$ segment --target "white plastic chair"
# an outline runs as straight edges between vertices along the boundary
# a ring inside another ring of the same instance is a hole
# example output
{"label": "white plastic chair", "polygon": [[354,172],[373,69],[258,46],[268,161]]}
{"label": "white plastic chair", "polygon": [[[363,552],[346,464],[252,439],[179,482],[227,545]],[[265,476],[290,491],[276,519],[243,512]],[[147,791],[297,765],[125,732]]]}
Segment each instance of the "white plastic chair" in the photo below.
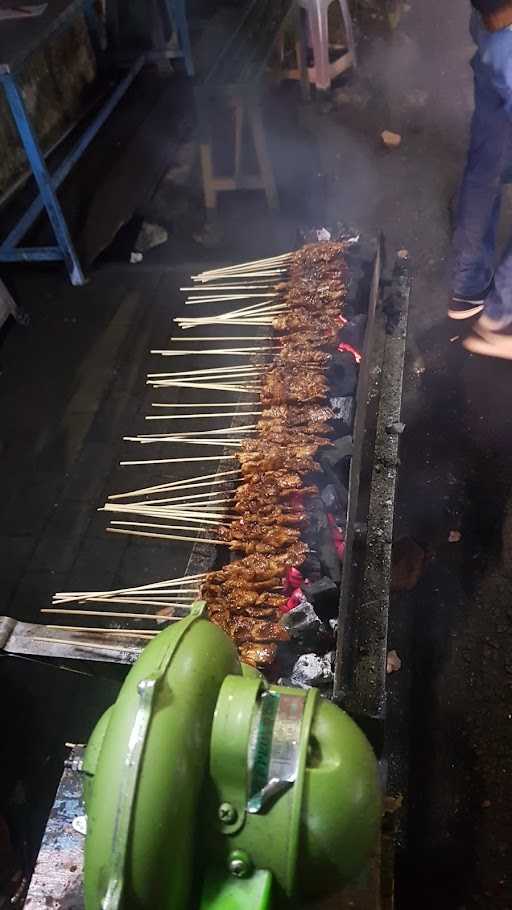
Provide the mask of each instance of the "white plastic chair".
{"label": "white plastic chair", "polygon": [[[347,0],[299,0],[299,5],[305,12],[307,21],[306,26],[313,52],[314,65],[308,68],[310,81],[320,90],[328,90],[333,79],[349,68],[358,66],[351,14]],[[330,63],[329,52],[330,45],[329,41],[328,12],[329,7],[332,2],[339,2],[346,35],[346,52],[336,60]],[[298,78],[298,73],[295,69],[285,74],[292,78]]]}

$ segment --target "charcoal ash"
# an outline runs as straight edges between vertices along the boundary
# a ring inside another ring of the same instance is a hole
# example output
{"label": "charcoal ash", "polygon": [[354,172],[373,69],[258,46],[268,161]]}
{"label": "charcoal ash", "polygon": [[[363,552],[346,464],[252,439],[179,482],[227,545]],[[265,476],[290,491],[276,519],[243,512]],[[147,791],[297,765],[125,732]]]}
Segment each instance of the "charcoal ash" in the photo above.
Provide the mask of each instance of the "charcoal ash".
{"label": "charcoal ash", "polygon": [[333,641],[332,632],[328,625],[324,624],[309,601],[303,599],[299,604],[283,616],[281,623],[287,630],[292,640],[301,645],[301,651],[315,651],[319,653],[323,653],[332,647]]}
{"label": "charcoal ash", "polygon": [[[348,506],[348,489],[350,466],[350,454],[333,466],[330,465],[328,461],[324,461],[322,465],[324,477],[327,482],[325,486],[325,491],[332,487],[336,490],[336,499],[339,504],[339,511],[333,510],[335,515],[340,518],[340,521],[346,522],[346,510]],[[322,500],[326,504],[322,493]]]}
{"label": "charcoal ash", "polygon": [[346,488],[343,484],[328,483],[321,492],[321,498],[325,507],[339,522],[344,524],[346,520],[346,513],[348,502],[348,492]]}
{"label": "charcoal ash", "polygon": [[354,396],[358,378],[358,368],[353,354],[347,351],[337,351],[333,353],[327,372],[327,377],[329,385],[333,395],[341,397]]}
{"label": "charcoal ash", "polygon": [[325,472],[327,466],[333,469],[346,459],[350,458],[352,454],[353,443],[351,435],[346,435],[336,440],[332,446],[323,450],[320,456],[320,464]]}
{"label": "charcoal ash", "polygon": [[331,398],[331,406],[335,414],[336,426],[339,431],[344,434],[351,433],[353,428],[355,412],[355,398],[352,396]]}
{"label": "charcoal ash", "polygon": [[[301,571],[304,577],[309,578],[314,578],[321,575],[321,564],[315,552],[310,552],[307,556],[301,568]],[[316,550],[316,545],[314,549]]]}
{"label": "charcoal ash", "polygon": [[314,653],[307,653],[300,656],[293,667],[290,679],[291,686],[302,688],[326,688],[332,685],[334,680],[334,652],[331,651],[324,655],[320,656]]}
{"label": "charcoal ash", "polygon": [[339,587],[329,576],[324,576],[312,582],[305,582],[302,586],[302,590],[307,600],[313,607],[315,613],[320,620],[324,623],[328,623],[338,615],[339,603]]}
{"label": "charcoal ash", "polygon": [[317,552],[321,565],[323,573],[327,575],[338,585],[341,581],[341,576],[342,566],[334,542],[331,528],[328,526],[319,530],[317,548]]}

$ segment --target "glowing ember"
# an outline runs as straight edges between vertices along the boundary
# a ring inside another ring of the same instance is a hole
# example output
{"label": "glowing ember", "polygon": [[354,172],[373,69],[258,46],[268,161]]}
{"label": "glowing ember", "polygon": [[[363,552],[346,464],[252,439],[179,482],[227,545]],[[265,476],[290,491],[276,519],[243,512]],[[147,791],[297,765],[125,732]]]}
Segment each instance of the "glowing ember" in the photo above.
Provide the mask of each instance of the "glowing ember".
{"label": "glowing ember", "polygon": [[304,595],[301,589],[297,588],[289,598],[284,606],[280,608],[282,613],[287,613],[296,608],[304,599]]}
{"label": "glowing ember", "polygon": [[337,526],[335,518],[331,513],[327,513],[328,522],[330,527],[332,540],[339,558],[343,561],[345,555],[346,543],[344,532]]}
{"label": "glowing ember", "polygon": [[360,363],[362,359],[362,354],[355,348],[347,342],[343,342],[338,345],[338,351],[343,352],[347,352],[353,355],[356,363]]}
{"label": "glowing ember", "polygon": [[291,567],[286,570],[286,573],[283,579],[284,594],[291,594],[305,582],[303,575],[296,567]]}

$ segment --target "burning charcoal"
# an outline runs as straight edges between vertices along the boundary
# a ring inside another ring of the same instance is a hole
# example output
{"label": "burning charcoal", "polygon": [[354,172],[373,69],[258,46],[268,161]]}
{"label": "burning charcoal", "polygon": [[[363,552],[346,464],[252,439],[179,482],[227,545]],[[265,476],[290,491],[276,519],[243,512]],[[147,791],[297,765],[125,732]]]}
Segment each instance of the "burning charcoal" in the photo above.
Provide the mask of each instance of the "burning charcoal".
{"label": "burning charcoal", "polygon": [[341,423],[341,429],[347,432],[351,432],[352,430],[354,419],[355,401],[354,397],[351,396],[347,397],[339,397],[331,399],[331,405],[335,415],[335,419]]}
{"label": "burning charcoal", "polygon": [[367,316],[364,314],[359,314],[344,326],[340,337],[342,341],[347,342],[361,352],[364,342],[364,338],[367,320]]}
{"label": "burning charcoal", "polygon": [[354,395],[357,384],[358,371],[356,362],[353,355],[346,351],[338,351],[333,354],[332,361],[327,373],[329,383],[336,396],[345,396]]}
{"label": "burning charcoal", "polygon": [[[346,457],[345,462],[338,462],[334,469],[327,461],[322,464],[323,471],[326,479],[335,489],[337,493],[337,499],[341,507],[338,516],[341,521],[346,519],[346,508],[348,504],[348,474],[349,460],[350,456]],[[346,484],[342,481],[346,479]],[[344,475],[343,480],[341,475]]]}
{"label": "burning charcoal", "polygon": [[333,582],[331,578],[325,576],[312,583],[303,584],[302,589],[309,602],[313,604],[315,612],[320,619],[325,622],[332,619],[338,615],[338,605],[339,593],[338,586]]}
{"label": "burning charcoal", "polygon": [[335,441],[334,445],[321,454],[320,461],[322,466],[326,465],[333,467],[339,464],[344,459],[351,456],[352,452],[352,437],[347,435]]}
{"label": "burning charcoal", "polygon": [[[300,638],[302,640],[306,637],[315,639],[325,637],[326,630],[322,622],[316,613],[311,603],[306,600],[302,600],[299,604],[283,616],[281,623],[288,631],[292,639]],[[314,646],[312,641],[311,646]]]}
{"label": "burning charcoal", "polygon": [[292,685],[302,688],[309,688],[317,686],[326,686],[331,685],[334,679],[334,675],[332,667],[333,663],[333,653],[331,652],[323,656],[319,656],[313,653],[305,654],[300,656],[294,666],[291,677],[291,681]]}
{"label": "burning charcoal", "polygon": [[340,503],[337,489],[332,482],[323,488],[321,495],[324,506],[331,512],[337,512],[341,511],[342,503]]}
{"label": "burning charcoal", "polygon": [[339,584],[341,580],[341,563],[334,544],[331,528],[328,527],[320,531],[318,535],[318,553],[322,566],[324,572],[335,582]]}

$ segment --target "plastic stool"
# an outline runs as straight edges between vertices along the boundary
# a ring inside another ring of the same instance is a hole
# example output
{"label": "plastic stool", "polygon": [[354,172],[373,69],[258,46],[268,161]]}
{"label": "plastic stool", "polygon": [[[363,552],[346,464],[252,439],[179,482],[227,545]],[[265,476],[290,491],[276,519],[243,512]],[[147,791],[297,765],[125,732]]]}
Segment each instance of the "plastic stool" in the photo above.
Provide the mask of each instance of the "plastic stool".
{"label": "plastic stool", "polygon": [[[299,5],[305,12],[307,20],[307,29],[313,51],[314,65],[308,68],[310,81],[320,90],[328,90],[333,79],[348,68],[357,66],[357,60],[353,29],[352,20],[347,0],[299,0]],[[329,61],[329,46],[328,11],[331,2],[339,2],[346,35],[346,52],[333,62]],[[293,70],[286,75],[297,79],[297,72]]]}

